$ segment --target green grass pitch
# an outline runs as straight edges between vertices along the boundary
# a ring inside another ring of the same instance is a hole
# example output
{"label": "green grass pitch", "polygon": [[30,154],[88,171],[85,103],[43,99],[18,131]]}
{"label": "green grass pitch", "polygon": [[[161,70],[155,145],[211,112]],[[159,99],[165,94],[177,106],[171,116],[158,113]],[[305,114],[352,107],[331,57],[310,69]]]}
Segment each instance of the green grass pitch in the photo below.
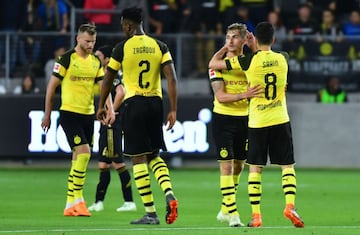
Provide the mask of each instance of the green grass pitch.
{"label": "green grass pitch", "polygon": [[[297,191],[297,208],[305,223],[305,228],[301,229],[293,227],[290,221],[283,217],[284,198],[281,186],[281,174],[278,168],[269,167],[264,169],[262,205],[263,223],[263,228],[231,228],[226,224],[216,222],[216,215],[220,207],[219,172],[217,168],[211,169],[174,169],[170,172],[173,183],[174,190],[179,201],[179,218],[173,225],[167,225],[164,220],[165,210],[164,196],[152,177],[152,186],[154,194],[156,207],[161,221],[161,225],[130,225],[129,221],[136,219],[143,215],[144,211],[137,192],[133,183],[133,192],[138,208],[137,212],[118,213],[114,210],[123,203],[117,175],[112,170],[112,180],[105,201],[105,210],[101,212],[93,212],[91,217],[63,217],[63,212],[66,191],[67,169],[32,169],[24,167],[10,169],[0,167],[0,234],[43,235],[116,234],[126,235],[131,234],[181,235],[244,234],[280,235],[307,234],[311,235],[326,234],[360,234],[360,204],[359,200],[360,190],[359,182],[360,178],[359,169],[349,170],[323,169],[297,169],[298,186]],[[251,213],[247,195],[247,188],[246,184],[248,171],[243,172],[237,195],[238,208],[243,223],[248,223]],[[91,167],[88,171],[84,194],[88,206],[93,202],[98,176],[98,171]]]}

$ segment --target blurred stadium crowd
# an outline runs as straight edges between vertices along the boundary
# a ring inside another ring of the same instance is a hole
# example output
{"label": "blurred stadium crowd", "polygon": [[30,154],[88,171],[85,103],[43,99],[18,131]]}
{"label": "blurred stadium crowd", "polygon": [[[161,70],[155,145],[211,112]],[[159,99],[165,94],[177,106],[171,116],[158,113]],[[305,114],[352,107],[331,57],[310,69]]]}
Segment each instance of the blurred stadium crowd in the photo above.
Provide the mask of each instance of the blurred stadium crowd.
{"label": "blurred stadium crowd", "polygon": [[360,0],[336,0],[207,0],[93,0],[13,0],[0,2],[0,94],[21,94],[26,92],[14,86],[12,81],[17,81],[20,87],[23,78],[32,83],[29,93],[43,92],[54,62],[54,58],[73,46],[78,25],[85,22],[95,22],[98,32],[97,47],[107,44],[113,45],[123,37],[120,26],[120,20],[121,10],[130,6],[141,6],[144,11],[144,27],[148,33],[166,41],[173,53],[180,79],[207,78],[207,65],[211,56],[223,43],[223,35],[228,25],[234,22],[245,23],[251,32],[257,23],[266,20],[270,21],[275,27],[277,40],[273,48],[277,50],[281,49],[283,42],[301,41],[312,40],[318,42],[328,41],[335,42],[340,42],[348,40],[356,40],[360,33]]}

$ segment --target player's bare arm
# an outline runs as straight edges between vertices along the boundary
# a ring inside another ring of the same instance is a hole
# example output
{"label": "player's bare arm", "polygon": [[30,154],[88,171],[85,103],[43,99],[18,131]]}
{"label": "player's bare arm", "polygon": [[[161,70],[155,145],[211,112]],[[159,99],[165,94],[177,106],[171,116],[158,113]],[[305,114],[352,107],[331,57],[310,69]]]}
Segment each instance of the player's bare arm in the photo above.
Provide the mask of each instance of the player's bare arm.
{"label": "player's bare arm", "polygon": [[168,86],[168,93],[170,104],[170,110],[167,116],[166,124],[167,126],[167,130],[170,130],[174,125],[176,120],[177,102],[177,80],[175,70],[173,63],[169,63],[169,64],[164,65],[162,70],[167,80]]}
{"label": "player's bare arm", "polygon": [[43,129],[46,134],[51,125],[51,120],[50,118],[53,105],[53,101],[56,89],[61,83],[61,80],[54,76],[52,76],[49,81],[47,87],[45,101],[45,113],[41,124],[41,128]]}
{"label": "player's bare arm", "polygon": [[[114,100],[112,100],[112,97],[110,93],[109,96],[106,102],[106,104],[107,110],[106,108],[107,114],[106,119],[105,121],[107,125],[110,125],[114,123],[116,119],[116,115],[120,114],[119,113],[115,111],[119,109],[125,95],[125,88],[121,85],[119,85],[116,87]],[[112,108],[107,108],[110,107]]]}
{"label": "player's bare arm", "polygon": [[102,82],[100,94],[98,109],[97,114],[97,119],[104,125],[108,124],[106,122],[106,120],[107,112],[105,108],[105,103],[110,93],[111,87],[112,89],[113,81],[114,79],[116,74],[108,71],[108,69],[105,74],[104,78]]}
{"label": "player's bare arm", "polygon": [[125,96],[125,91],[126,93],[124,86],[122,85],[118,85],[116,88],[116,93],[114,98],[114,102],[113,104],[114,110],[118,110],[120,107],[123,100]]}
{"label": "player's bare arm", "polygon": [[105,121],[106,125],[110,125],[114,123],[115,121],[115,114],[116,116],[114,109],[113,102],[111,94],[109,94],[107,99],[106,100],[106,116]]}

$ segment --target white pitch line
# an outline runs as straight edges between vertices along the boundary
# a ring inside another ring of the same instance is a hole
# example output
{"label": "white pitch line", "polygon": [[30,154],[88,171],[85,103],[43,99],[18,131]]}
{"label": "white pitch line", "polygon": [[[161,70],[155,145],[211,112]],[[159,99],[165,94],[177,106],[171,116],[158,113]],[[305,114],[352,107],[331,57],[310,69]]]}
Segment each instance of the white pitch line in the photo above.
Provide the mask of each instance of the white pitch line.
{"label": "white pitch line", "polygon": [[[233,230],[237,228],[225,227],[178,227],[158,228],[154,228],[145,227],[141,228],[122,228],[114,229],[98,228],[94,228],[64,229],[60,229],[38,230],[0,230],[0,234],[11,233],[24,233],[47,232],[74,232],[78,231],[81,232],[104,231],[102,232],[111,231],[149,231],[147,230],[156,231],[169,231],[180,230],[178,231],[185,230],[218,230],[231,229]],[[306,230],[313,229],[360,229],[360,226],[306,226],[305,228]],[[258,229],[293,229],[293,226],[271,226],[267,227],[262,227]],[[239,229],[244,228],[252,229],[247,227],[239,227]]]}

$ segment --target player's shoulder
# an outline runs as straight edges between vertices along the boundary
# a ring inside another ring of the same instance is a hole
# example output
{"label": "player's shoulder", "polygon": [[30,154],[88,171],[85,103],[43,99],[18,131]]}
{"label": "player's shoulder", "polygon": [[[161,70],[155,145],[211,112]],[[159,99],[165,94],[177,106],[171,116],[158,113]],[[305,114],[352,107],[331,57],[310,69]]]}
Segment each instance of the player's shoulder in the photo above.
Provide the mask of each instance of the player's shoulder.
{"label": "player's shoulder", "polygon": [[284,57],[287,62],[289,59],[289,54],[287,52],[283,51],[271,51],[276,55],[280,55]]}
{"label": "player's shoulder", "polygon": [[71,56],[75,53],[76,53],[75,49],[73,48],[71,49],[70,49],[66,51],[65,52],[65,53],[61,55],[56,58],[56,62],[67,68],[68,68],[69,64],[70,64]]}
{"label": "player's shoulder", "polygon": [[160,49],[163,54],[167,52],[169,50],[167,44],[161,40],[151,36],[147,35],[144,36],[148,37],[151,41],[152,40],[158,45]]}
{"label": "player's shoulder", "polygon": [[90,56],[97,60],[99,64],[102,64],[101,60],[94,52],[90,54]]}
{"label": "player's shoulder", "polygon": [[245,71],[249,69],[251,62],[252,61],[254,57],[259,51],[258,51],[251,53],[246,53],[248,54],[238,56],[238,59],[242,69]]}
{"label": "player's shoulder", "polygon": [[126,39],[121,41],[116,44],[115,45],[112,52],[111,57],[119,61],[122,61],[124,53],[124,47],[125,43],[130,39],[128,38]]}
{"label": "player's shoulder", "polygon": [[114,50],[123,49],[124,45],[130,38],[126,38],[128,39],[125,39],[121,41],[116,44],[115,43]]}
{"label": "player's shoulder", "polygon": [[290,57],[288,53],[284,51],[280,51],[279,53],[280,53],[285,57],[286,61],[288,61]]}

